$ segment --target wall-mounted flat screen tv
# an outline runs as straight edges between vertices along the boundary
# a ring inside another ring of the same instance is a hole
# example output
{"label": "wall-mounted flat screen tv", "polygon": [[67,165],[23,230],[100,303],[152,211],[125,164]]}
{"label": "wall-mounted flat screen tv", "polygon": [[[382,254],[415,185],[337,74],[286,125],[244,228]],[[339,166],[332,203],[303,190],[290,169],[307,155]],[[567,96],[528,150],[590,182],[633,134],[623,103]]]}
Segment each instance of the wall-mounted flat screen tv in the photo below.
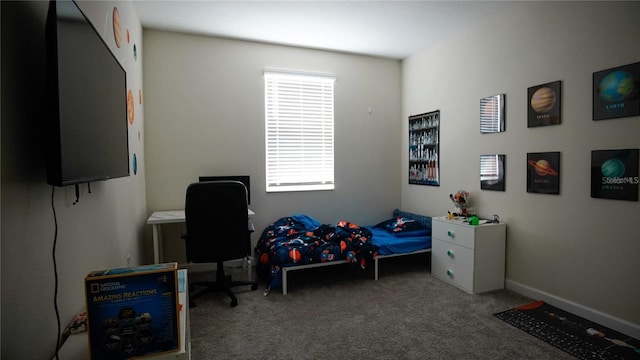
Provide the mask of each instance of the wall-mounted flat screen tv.
{"label": "wall-mounted flat screen tv", "polygon": [[129,163],[126,72],[95,28],[74,1],[50,1],[46,30],[48,91],[49,109],[48,113],[47,182],[52,185],[63,186],[129,176]]}

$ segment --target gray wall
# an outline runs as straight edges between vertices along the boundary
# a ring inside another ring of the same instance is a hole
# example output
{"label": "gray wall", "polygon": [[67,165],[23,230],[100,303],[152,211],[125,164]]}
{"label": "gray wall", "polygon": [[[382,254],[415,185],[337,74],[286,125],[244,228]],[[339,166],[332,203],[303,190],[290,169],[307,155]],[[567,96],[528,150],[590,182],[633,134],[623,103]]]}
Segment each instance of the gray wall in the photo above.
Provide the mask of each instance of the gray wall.
{"label": "gray wall", "polygon": [[[143,146],[138,134],[143,128],[143,111],[136,95],[135,122],[129,126],[131,156],[135,153],[138,159],[137,175],[103,182],[92,183],[90,195],[85,185],[81,186],[80,202],[74,206],[75,196],[73,187],[56,188],[52,198],[52,187],[46,184],[45,153],[43,128],[48,115],[46,109],[45,46],[45,23],[49,1],[10,2],[2,1],[2,64],[1,213],[2,353],[2,359],[48,359],[55,350],[57,326],[54,308],[54,272],[52,256],[55,229],[52,202],[57,216],[57,240],[56,255],[59,284],[58,301],[61,322],[63,327],[70,322],[74,314],[85,309],[84,276],[90,271],[127,265],[128,254],[133,265],[140,263],[148,246],[144,244],[146,213]],[[142,49],[141,27],[133,6],[127,2],[82,2],[81,7],[92,20],[127,72],[127,85],[137,94],[142,85],[141,53],[136,62],[131,55],[133,44]],[[122,47],[116,49],[111,22],[113,6],[118,6],[124,31],[129,29],[131,44],[124,41]]]}
{"label": "gray wall", "polygon": [[[507,265],[508,286],[536,297],[573,306],[635,324],[636,330],[640,328],[640,267],[637,262],[640,251],[640,203],[590,198],[591,150],[640,148],[640,116],[592,122],[592,74],[596,71],[640,61],[640,25],[640,2],[515,2],[504,12],[483,24],[446,39],[437,45],[403,60],[402,117],[437,109],[441,109],[441,187],[407,185],[407,149],[402,152],[402,207],[435,216],[444,214],[453,207],[447,196],[461,188],[471,192],[471,203],[482,216],[497,214],[508,224]],[[562,125],[527,129],[527,87],[562,80]],[[526,156],[528,152],[561,151],[560,195],[531,194],[526,191]],[[501,93],[506,94],[506,132],[501,134],[479,134],[479,99]],[[506,154],[506,192],[481,191],[479,181],[479,155],[493,153]],[[402,121],[402,149],[407,148],[407,121]]]}
{"label": "gray wall", "polygon": [[[383,59],[158,31],[145,29],[144,67],[146,124],[147,207],[149,212],[183,208],[186,186],[202,175],[220,175],[247,174],[251,176],[251,208],[257,215],[252,219],[258,232],[280,217],[301,213],[309,214],[324,223],[334,223],[342,219],[365,225],[384,220],[400,203],[400,129],[398,122],[400,111],[400,61]],[[264,79],[263,68],[277,68],[332,73],[336,75],[335,92],[335,191],[284,193],[265,193]],[[165,226],[165,258],[180,259],[185,256],[177,227]]]}
{"label": "gray wall", "polygon": [[[509,287],[574,305],[639,325],[640,269],[637,265],[640,203],[589,198],[590,150],[639,146],[640,121],[639,117],[591,122],[591,75],[595,71],[640,60],[638,16],[640,3],[517,3],[485,24],[447,39],[401,62],[389,60],[146,30],[143,50],[141,26],[130,3],[116,2],[138,48],[138,61],[127,58],[131,44],[115,51],[121,55],[134,91],[142,86],[142,62],[145,82],[144,107],[136,101],[136,121],[130,128],[130,147],[138,156],[137,176],[93,184],[90,195],[83,186],[80,204],[73,206],[74,195],[71,188],[55,189],[54,201],[59,224],[57,256],[60,281],[59,302],[63,324],[84,307],[83,276],[90,270],[125,265],[129,253],[133,264],[151,261],[147,216],[151,211],[183,208],[185,187],[202,174],[248,174],[252,176],[252,205],[258,230],[279,217],[303,212],[329,223],[344,219],[367,225],[384,218],[397,206],[435,216],[452,208],[447,195],[461,188],[471,191],[473,204],[482,216],[497,213],[508,223],[507,277]],[[51,187],[46,185],[40,121],[44,118],[44,36],[47,2],[2,2],[2,136],[1,140],[2,358],[46,358],[54,349],[53,268],[51,257],[54,227],[51,206]],[[268,195],[264,190],[263,70],[265,66],[336,73],[336,191]],[[407,116],[436,109],[442,110],[441,187],[407,186]],[[557,80],[563,80],[563,125],[528,130],[525,113],[527,87]],[[560,196],[526,194],[525,166],[526,152],[562,151]],[[496,135],[479,135],[478,127],[479,98],[500,93],[507,93],[507,133]],[[507,154],[507,192],[479,191],[479,154],[500,153]],[[98,22],[108,20],[113,3],[87,2],[81,6]],[[168,257],[181,258],[177,227],[169,231]],[[109,45],[113,47],[113,37],[105,33]],[[110,32],[110,23],[97,28]]]}

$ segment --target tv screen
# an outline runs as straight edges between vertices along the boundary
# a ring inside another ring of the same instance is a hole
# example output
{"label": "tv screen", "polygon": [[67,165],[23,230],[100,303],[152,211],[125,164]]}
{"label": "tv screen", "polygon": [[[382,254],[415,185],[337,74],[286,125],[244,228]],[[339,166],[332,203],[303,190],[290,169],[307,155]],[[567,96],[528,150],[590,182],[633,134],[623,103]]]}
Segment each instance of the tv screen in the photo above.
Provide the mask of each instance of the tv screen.
{"label": "tv screen", "polygon": [[247,189],[247,202],[250,206],[251,203],[250,198],[250,176],[242,175],[233,175],[229,176],[200,176],[199,179],[200,182],[207,181],[239,181],[243,183]]}
{"label": "tv screen", "polygon": [[62,186],[129,176],[126,72],[88,19],[74,1],[51,1],[48,15],[46,32],[50,115],[48,132],[49,140],[47,168],[47,182],[52,185]]}

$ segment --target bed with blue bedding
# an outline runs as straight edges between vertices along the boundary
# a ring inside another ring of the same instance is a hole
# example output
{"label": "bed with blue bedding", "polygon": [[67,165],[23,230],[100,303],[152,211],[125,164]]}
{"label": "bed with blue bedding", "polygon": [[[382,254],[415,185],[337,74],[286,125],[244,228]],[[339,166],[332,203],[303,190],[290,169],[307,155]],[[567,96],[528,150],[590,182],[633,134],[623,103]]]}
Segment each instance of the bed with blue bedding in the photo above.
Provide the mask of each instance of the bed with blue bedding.
{"label": "bed with blue bedding", "polygon": [[431,217],[406,212],[395,209],[391,218],[372,226],[362,226],[346,221],[340,221],[334,225],[322,224],[308,215],[300,214],[282,218],[269,225],[261,234],[255,249],[258,260],[256,267],[257,275],[268,283],[265,296],[273,289],[281,287],[283,294],[287,294],[287,273],[290,271],[322,266],[343,264],[347,263],[356,268],[364,269],[371,264],[375,269],[375,279],[378,279],[379,260],[388,257],[430,252],[431,248]]}

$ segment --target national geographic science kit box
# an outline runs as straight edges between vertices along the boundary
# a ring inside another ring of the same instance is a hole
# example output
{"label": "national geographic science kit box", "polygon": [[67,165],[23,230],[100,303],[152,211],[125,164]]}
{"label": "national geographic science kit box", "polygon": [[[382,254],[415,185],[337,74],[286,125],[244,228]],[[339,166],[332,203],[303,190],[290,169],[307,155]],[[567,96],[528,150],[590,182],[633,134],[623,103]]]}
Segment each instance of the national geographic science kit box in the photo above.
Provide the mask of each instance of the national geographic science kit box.
{"label": "national geographic science kit box", "polygon": [[177,274],[177,262],[144,266],[95,271],[88,274],[85,278],[85,289],[89,329],[89,341],[91,360],[113,360],[141,358],[162,353],[180,350]]}

